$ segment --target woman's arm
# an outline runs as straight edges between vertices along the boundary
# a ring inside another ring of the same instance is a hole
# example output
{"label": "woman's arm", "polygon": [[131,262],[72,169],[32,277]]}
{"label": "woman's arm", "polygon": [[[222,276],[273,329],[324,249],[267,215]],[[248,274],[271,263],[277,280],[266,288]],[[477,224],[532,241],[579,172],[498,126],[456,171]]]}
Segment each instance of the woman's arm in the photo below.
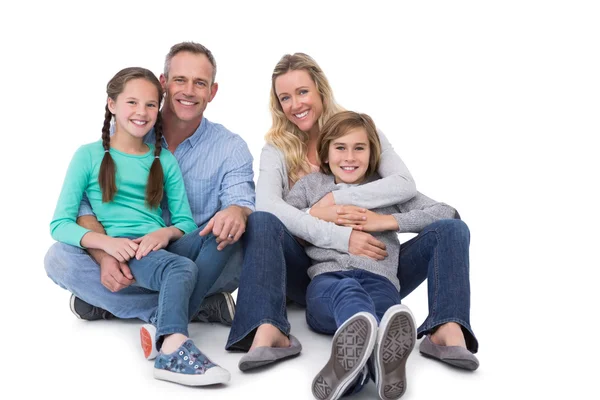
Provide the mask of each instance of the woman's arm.
{"label": "woman's arm", "polygon": [[403,203],[416,195],[416,186],[413,178],[405,164],[394,150],[391,144],[382,132],[378,130],[382,150],[378,174],[383,178],[366,184],[333,192],[333,196],[335,204],[346,205],[352,205],[371,209],[394,205]]}
{"label": "woman's arm", "polygon": [[293,207],[283,200],[284,188],[287,184],[288,177],[286,172],[283,154],[273,146],[266,144],[261,153],[259,175],[257,185],[257,210],[269,212],[275,215],[287,228],[292,234],[316,246],[348,252],[349,239],[352,229],[346,227],[338,226],[333,223],[323,221]]}

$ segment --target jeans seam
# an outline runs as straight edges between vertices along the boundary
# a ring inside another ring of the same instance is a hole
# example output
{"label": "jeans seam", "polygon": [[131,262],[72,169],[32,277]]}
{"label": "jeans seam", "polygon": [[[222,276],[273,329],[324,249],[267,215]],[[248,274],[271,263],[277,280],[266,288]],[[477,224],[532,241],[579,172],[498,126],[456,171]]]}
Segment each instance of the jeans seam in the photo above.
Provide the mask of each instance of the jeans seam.
{"label": "jeans seam", "polygon": [[[259,321],[255,324],[251,326],[248,330],[241,335],[234,339],[227,342],[226,345],[226,351],[233,345],[239,342],[248,336],[248,334],[256,329],[262,325],[268,323],[276,327],[283,333],[288,337],[290,333],[290,328],[286,327],[278,326],[280,325],[277,321],[267,318],[268,319],[263,319]],[[288,325],[289,327],[289,320]]]}

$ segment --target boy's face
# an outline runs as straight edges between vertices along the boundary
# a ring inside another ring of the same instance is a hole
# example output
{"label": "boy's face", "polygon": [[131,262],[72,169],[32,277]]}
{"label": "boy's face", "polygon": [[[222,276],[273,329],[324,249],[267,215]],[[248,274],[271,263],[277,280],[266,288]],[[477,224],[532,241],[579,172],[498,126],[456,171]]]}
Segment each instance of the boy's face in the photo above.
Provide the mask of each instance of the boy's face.
{"label": "boy's face", "polygon": [[335,178],[335,183],[344,183],[353,184],[360,183],[364,178],[369,165],[370,153],[370,148],[367,134],[364,128],[357,128],[350,131],[345,135],[331,141],[329,145],[328,159],[326,160]]}

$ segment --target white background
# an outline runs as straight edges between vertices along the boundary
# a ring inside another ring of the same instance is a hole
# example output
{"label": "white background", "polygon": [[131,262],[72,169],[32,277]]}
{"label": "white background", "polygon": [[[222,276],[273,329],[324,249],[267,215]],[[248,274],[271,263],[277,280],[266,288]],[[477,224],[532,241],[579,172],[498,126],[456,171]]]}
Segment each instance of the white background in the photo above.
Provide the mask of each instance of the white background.
{"label": "white background", "polygon": [[[2,149],[0,153],[2,218],[0,265],[2,269],[0,366],[2,398],[57,395],[62,398],[189,397],[216,398],[310,399],[310,382],[329,352],[329,338],[308,332],[302,311],[291,311],[293,331],[305,345],[301,357],[257,373],[243,374],[236,368],[239,355],[224,352],[227,328],[195,323],[190,332],[202,350],[233,373],[227,387],[194,389],[152,380],[152,364],[143,360],[137,343],[138,321],[88,323],[76,320],[68,309],[68,294],[45,276],[43,257],[50,244],[49,225],[68,162],[77,146],[100,138],[107,81],[124,66],[144,66],[159,74],[170,45],[190,39],[208,46],[217,58],[219,91],[204,115],[244,137],[255,159],[255,174],[264,135],[270,125],[268,102],[271,71],[282,54],[302,51],[314,56],[326,73],[341,106],[370,114],[386,134],[415,177],[419,191],[456,207],[471,229],[472,326],[480,340],[480,370],[465,374],[421,357],[416,350],[409,360],[407,400],[439,397],[460,398],[595,397],[597,376],[598,278],[598,146],[600,98],[600,12],[596,1],[469,1],[387,2],[302,2],[132,1],[3,3],[0,7]],[[424,285],[404,300],[420,322],[427,316],[426,290]],[[356,398],[376,396],[373,386]]]}

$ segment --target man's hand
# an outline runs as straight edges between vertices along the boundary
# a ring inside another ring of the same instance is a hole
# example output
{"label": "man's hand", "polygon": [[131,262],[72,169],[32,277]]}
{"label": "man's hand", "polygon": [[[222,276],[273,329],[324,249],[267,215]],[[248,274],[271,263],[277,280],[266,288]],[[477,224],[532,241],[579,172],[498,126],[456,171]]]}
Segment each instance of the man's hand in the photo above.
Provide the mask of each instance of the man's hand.
{"label": "man's hand", "polygon": [[106,288],[112,292],[116,292],[134,283],[135,281],[130,269],[127,264],[118,262],[115,258],[109,255],[105,255],[101,260],[100,265],[100,274],[101,282]]}
{"label": "man's hand", "polygon": [[251,211],[247,208],[233,205],[216,213],[209,221],[202,231],[200,232],[200,236],[204,236],[212,232],[217,239],[218,247],[217,246],[218,251],[223,250],[226,246],[237,242],[245,231],[247,218]]}
{"label": "man's hand", "polygon": [[349,253],[355,255],[368,257],[375,260],[383,260],[387,255],[386,247],[384,243],[374,238],[371,234],[364,232],[353,230],[351,233],[349,243]]}

